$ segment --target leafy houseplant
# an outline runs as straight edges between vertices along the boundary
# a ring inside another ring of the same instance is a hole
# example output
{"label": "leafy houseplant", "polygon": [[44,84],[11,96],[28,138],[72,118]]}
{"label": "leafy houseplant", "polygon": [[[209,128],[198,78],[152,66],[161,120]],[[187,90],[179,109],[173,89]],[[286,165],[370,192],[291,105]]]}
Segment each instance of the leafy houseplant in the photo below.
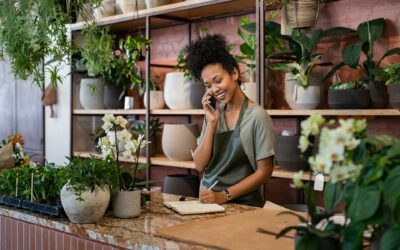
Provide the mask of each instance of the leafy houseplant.
{"label": "leafy houseplant", "polygon": [[339,76],[335,75],[334,82],[330,87],[328,91],[328,103],[331,108],[338,109],[351,109],[349,108],[360,109],[367,108],[370,104],[370,91],[367,84],[364,79],[357,80],[355,81],[341,82]]}
{"label": "leafy houseplant", "polygon": [[386,85],[395,84],[399,84],[400,82],[400,63],[396,63],[398,64],[392,64],[387,66],[382,69],[381,76],[382,80],[384,80]]}
{"label": "leafy houseplant", "polygon": [[43,87],[44,83],[44,73],[50,73],[50,81],[53,86],[62,81],[62,77],[59,73],[61,62],[67,63],[71,52],[70,42],[67,36],[67,24],[72,22],[73,11],[78,11],[86,13],[90,12],[90,9],[86,9],[82,6],[99,4],[100,0],[73,0],[69,1],[41,0],[22,0],[18,1],[10,0],[5,0],[0,3],[0,15],[2,18],[2,23],[0,27],[0,44],[2,48],[0,56],[3,60],[5,55],[9,58],[13,74],[17,78],[26,80],[29,76],[37,86]]}

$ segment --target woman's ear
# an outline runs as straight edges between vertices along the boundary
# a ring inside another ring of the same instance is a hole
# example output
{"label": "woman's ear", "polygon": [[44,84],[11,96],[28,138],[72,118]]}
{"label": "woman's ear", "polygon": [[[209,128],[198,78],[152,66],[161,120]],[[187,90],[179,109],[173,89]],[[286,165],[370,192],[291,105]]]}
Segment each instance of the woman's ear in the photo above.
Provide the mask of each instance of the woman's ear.
{"label": "woman's ear", "polygon": [[231,74],[231,76],[236,82],[239,78],[239,70],[235,67],[234,67]]}

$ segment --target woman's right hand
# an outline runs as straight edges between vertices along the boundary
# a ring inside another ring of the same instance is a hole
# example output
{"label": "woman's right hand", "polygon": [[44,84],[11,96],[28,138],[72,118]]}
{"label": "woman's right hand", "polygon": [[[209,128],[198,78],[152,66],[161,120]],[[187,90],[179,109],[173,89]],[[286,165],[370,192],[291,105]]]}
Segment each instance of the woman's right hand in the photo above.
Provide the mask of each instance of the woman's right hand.
{"label": "woman's right hand", "polygon": [[214,124],[215,126],[218,122],[221,114],[221,110],[217,101],[216,106],[215,110],[210,107],[211,97],[212,99],[212,94],[210,90],[207,90],[202,99],[203,111],[204,109],[205,113],[208,122]]}

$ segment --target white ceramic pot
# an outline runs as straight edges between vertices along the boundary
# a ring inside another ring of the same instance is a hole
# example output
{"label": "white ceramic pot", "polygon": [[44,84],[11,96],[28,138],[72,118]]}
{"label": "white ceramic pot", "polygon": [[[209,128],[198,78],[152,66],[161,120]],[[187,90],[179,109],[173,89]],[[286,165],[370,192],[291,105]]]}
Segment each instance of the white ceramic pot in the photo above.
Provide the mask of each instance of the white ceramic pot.
{"label": "white ceramic pot", "polygon": [[[137,10],[141,10],[146,8],[146,5],[145,0],[121,0],[116,0],[116,13],[119,14],[123,13],[124,14],[132,12]],[[137,8],[136,5],[136,1],[137,1]]]}
{"label": "white ceramic pot", "polygon": [[[104,87],[105,83],[102,79],[92,78],[83,78],[80,82],[79,98],[81,106],[85,109],[103,109],[104,107]],[[97,90],[94,94],[93,94],[91,90],[91,86],[95,86]]]}
{"label": "white ceramic pot", "polygon": [[285,99],[291,109],[298,110],[303,110],[314,109],[318,106],[320,102],[322,76],[315,74],[311,75],[310,86],[306,89],[301,86],[297,84],[297,80],[294,79],[292,74],[286,72],[285,77]]}
{"label": "white ceramic pot", "polygon": [[164,97],[166,105],[171,109],[198,109],[202,108],[201,99],[205,93],[205,89],[204,84],[200,83],[201,82],[192,81],[184,77],[184,72],[170,72],[166,74],[164,85]]}
{"label": "white ceramic pot", "polygon": [[94,13],[93,14],[96,20],[99,20],[105,17],[111,16],[115,15],[115,0],[103,0],[102,3],[102,5],[98,8],[94,9]]}
{"label": "white ceramic pot", "polygon": [[69,184],[65,184],[62,189],[60,195],[62,205],[67,215],[71,222],[83,224],[84,223],[94,223],[100,220],[103,216],[108,206],[110,199],[110,192],[107,186],[101,188],[96,186],[92,193],[89,188],[81,194],[84,201],[78,201],[74,191]]}
{"label": "white ceramic pot", "polygon": [[163,151],[167,158],[171,160],[184,161],[192,160],[191,150],[194,150],[197,146],[197,142],[196,140],[199,134],[197,128],[197,124],[164,124],[163,132],[162,137],[162,147]]}
{"label": "white ceramic pot", "polygon": [[139,216],[139,215],[141,211],[141,191],[139,190],[136,190],[132,191],[118,191],[113,198],[113,215],[119,218],[131,218]]}
{"label": "white ceramic pot", "polygon": [[147,9],[156,7],[168,4],[170,3],[170,0],[145,0],[145,4],[146,2]]}
{"label": "white ceramic pot", "polygon": [[254,82],[245,82],[247,83],[242,83],[240,87],[241,87],[242,90],[249,99],[255,101],[253,102],[257,102],[257,92],[256,83]]}
{"label": "white ceramic pot", "polygon": [[[165,107],[164,92],[162,91],[150,91],[150,108],[151,110],[156,109],[162,109]],[[144,106],[147,107],[147,96],[148,95],[144,94]]]}

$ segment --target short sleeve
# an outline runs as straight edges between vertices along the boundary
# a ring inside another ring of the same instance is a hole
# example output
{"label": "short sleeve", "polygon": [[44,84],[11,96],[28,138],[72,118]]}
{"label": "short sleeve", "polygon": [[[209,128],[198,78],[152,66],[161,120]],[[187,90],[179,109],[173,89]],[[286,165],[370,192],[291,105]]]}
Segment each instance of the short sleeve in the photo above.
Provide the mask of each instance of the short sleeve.
{"label": "short sleeve", "polygon": [[204,135],[206,131],[207,121],[206,122],[206,117],[204,117],[202,128],[200,135],[197,139],[197,145],[198,145],[202,142]]}
{"label": "short sleeve", "polygon": [[275,135],[273,128],[272,120],[268,114],[263,110],[257,113],[254,132],[254,141],[255,161],[267,158],[271,156],[275,155],[275,150],[276,146]]}

